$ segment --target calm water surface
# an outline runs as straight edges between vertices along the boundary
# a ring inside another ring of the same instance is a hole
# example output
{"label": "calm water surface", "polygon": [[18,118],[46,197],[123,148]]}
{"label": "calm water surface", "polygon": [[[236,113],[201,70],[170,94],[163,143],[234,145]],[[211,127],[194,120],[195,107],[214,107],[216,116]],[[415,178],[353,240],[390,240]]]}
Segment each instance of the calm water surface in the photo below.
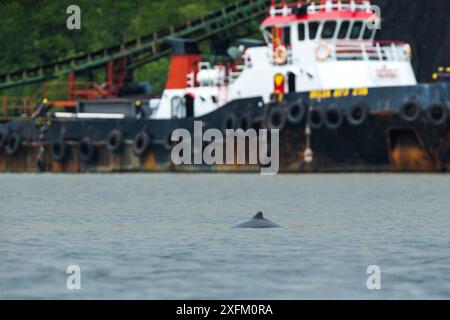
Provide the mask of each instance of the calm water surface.
{"label": "calm water surface", "polygon": [[[39,299],[258,299],[375,299],[380,298],[395,299],[450,298],[450,175],[281,175],[273,177],[254,175],[236,175],[126,174],[120,175],[0,175],[0,298]],[[261,209],[268,218],[284,227],[280,229],[252,230],[230,228],[234,223],[252,216]],[[80,266],[82,288],[79,292],[66,289],[66,267],[74,264]],[[368,265],[378,265],[381,269],[381,290],[369,291],[366,285]]]}

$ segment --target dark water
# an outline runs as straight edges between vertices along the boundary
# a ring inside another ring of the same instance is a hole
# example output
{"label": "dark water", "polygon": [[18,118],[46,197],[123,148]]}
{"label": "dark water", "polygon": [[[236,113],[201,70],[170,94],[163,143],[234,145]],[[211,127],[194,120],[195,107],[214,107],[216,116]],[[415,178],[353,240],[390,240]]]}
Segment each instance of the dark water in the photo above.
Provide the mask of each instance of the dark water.
{"label": "dark water", "polygon": [[[144,174],[140,175],[0,175],[0,298],[42,298],[71,299],[75,298],[122,299],[263,299],[370,298],[407,299],[450,298],[450,175],[281,175],[273,177],[254,175],[198,175]],[[236,222],[251,216],[259,210],[264,211],[266,217],[284,227],[280,229],[254,230],[229,228]],[[81,291],[71,291],[66,288],[66,267],[75,264],[81,267]],[[381,290],[368,290],[366,285],[368,265],[378,265],[381,269]]]}

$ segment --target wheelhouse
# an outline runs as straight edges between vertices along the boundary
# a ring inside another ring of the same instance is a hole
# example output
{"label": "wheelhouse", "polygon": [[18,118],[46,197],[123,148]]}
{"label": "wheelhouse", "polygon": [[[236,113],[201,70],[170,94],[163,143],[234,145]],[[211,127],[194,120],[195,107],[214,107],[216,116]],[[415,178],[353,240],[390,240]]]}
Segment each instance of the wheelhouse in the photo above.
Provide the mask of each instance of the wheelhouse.
{"label": "wheelhouse", "polygon": [[279,37],[284,46],[290,47],[293,42],[314,41],[319,41],[323,40],[328,41],[373,41],[377,30],[372,27],[371,21],[363,20],[337,19],[335,20],[319,20],[303,21],[289,25],[274,25],[264,27],[262,31],[264,39],[267,45],[272,45],[274,40],[274,35]]}
{"label": "wheelhouse", "polygon": [[[283,64],[291,64],[295,55],[303,55],[313,47],[319,62],[350,60],[408,61],[412,53],[408,44],[397,42],[374,42],[380,20],[375,8],[371,6],[369,1],[363,0],[323,0],[319,2],[311,2],[299,1],[295,3],[288,3],[284,1],[280,3],[272,2],[270,13],[261,26],[261,31],[266,44],[271,50],[274,56],[272,60],[274,64],[281,64],[276,61],[283,61]],[[285,59],[276,59],[283,53]]]}
{"label": "wheelhouse", "polygon": [[376,31],[376,26],[379,21],[379,17],[373,12],[373,9],[368,1],[322,1],[322,5],[317,5],[313,2],[308,5],[302,2],[294,3],[287,3],[283,2],[279,4],[273,3],[269,15],[262,24],[261,30],[264,38],[267,45],[273,45],[281,43],[289,48],[293,42],[316,41],[373,41]]}

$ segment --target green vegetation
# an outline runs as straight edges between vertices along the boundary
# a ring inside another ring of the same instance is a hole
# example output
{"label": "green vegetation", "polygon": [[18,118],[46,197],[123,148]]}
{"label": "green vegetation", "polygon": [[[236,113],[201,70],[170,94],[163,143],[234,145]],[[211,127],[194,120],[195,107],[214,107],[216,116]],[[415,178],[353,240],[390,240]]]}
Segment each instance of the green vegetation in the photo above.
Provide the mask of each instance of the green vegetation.
{"label": "green vegetation", "polygon": [[[1,0],[0,5],[0,40],[1,46],[0,53],[0,73],[3,73],[44,64],[118,44],[169,26],[177,25],[187,20],[197,18],[223,6],[223,2],[216,0],[134,0],[130,1],[120,0],[58,0]],[[151,64],[143,66],[135,72],[135,81],[149,80],[157,91],[163,87],[169,63],[167,59],[162,59]],[[81,9],[81,30],[69,31],[66,27],[67,7],[72,4],[77,4]]]}

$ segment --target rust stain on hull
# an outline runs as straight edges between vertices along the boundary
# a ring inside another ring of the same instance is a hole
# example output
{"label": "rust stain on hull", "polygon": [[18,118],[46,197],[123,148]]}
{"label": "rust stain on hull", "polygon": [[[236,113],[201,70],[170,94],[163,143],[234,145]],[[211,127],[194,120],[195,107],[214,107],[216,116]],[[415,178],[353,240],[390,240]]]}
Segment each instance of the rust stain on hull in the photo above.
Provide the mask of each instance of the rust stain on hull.
{"label": "rust stain on hull", "polygon": [[416,131],[412,128],[397,128],[388,130],[390,158],[392,171],[401,172],[424,172],[439,171],[439,168],[434,157],[425,150],[423,143]]}

